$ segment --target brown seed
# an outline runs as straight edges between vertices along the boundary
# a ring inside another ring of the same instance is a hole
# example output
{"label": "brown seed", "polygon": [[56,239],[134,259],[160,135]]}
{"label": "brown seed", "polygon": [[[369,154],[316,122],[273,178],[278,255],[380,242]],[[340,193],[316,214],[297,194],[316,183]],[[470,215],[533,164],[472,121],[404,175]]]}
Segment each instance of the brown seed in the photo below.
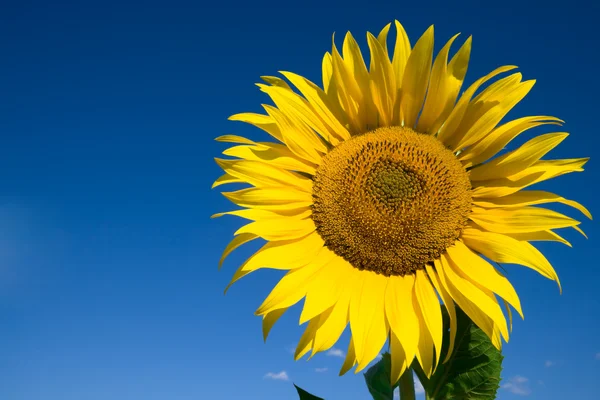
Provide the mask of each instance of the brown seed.
{"label": "brown seed", "polygon": [[325,156],[314,177],[313,192],[313,218],[318,232],[328,248],[357,268],[373,271],[387,276],[411,274],[436,259],[458,239],[467,221],[472,205],[470,180],[468,174],[451,151],[445,148],[442,143],[430,135],[420,134],[404,127],[385,127],[353,138],[337,146]]}

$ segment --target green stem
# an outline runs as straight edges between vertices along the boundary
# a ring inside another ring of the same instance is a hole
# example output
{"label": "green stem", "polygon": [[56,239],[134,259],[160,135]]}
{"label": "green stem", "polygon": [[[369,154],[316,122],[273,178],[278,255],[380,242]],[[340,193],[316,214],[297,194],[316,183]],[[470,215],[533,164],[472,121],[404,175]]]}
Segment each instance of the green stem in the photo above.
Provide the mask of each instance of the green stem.
{"label": "green stem", "polygon": [[414,400],[416,399],[415,395],[415,391],[412,368],[408,368],[403,374],[399,380],[400,398],[402,400]]}

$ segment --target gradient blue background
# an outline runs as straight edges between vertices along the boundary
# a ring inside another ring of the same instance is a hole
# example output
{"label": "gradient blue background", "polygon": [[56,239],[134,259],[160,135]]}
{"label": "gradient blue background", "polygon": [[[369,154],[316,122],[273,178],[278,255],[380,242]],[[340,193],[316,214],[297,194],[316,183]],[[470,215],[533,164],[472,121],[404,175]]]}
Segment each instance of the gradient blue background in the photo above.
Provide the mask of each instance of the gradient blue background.
{"label": "gradient blue background", "polygon": [[[225,148],[212,139],[227,132],[259,138],[258,130],[226,119],[233,112],[258,111],[267,98],[253,85],[261,76],[291,69],[319,82],[321,57],[331,47],[331,33],[351,30],[364,46],[366,30],[377,31],[396,17],[403,23],[413,42],[432,22],[436,27],[436,50],[455,32],[475,36],[467,84],[501,64],[518,64],[526,79],[537,78],[537,85],[511,116],[555,115],[565,120],[571,136],[551,154],[554,158],[592,156],[585,173],[568,175],[542,186],[580,201],[597,212],[598,102],[597,5],[577,0],[564,3],[536,2],[387,2],[310,1],[305,2],[164,2],[3,2],[0,20],[0,400],[170,400],[215,399],[278,400],[296,398],[291,381],[329,400],[369,399],[361,375],[336,376],[343,359],[322,354],[309,361],[294,362],[289,350],[301,335],[298,306],[276,325],[267,344],[262,343],[260,319],[252,314],[281,274],[276,271],[258,272],[241,281],[224,297],[223,290],[239,262],[257,246],[234,253],[221,272],[216,271],[219,255],[240,222],[233,217],[210,221],[209,214],[233,208],[210,184],[221,174],[212,160]],[[573,231],[564,232],[575,248],[550,243],[541,246],[561,276],[565,294],[560,297],[556,285],[525,268],[507,267],[524,306],[527,321],[516,320],[511,342],[505,346],[504,381],[498,399],[525,397],[537,399],[598,398],[600,371],[597,226],[586,220],[587,241]],[[266,379],[265,374],[286,371],[290,381]],[[347,334],[339,348],[345,350]]]}

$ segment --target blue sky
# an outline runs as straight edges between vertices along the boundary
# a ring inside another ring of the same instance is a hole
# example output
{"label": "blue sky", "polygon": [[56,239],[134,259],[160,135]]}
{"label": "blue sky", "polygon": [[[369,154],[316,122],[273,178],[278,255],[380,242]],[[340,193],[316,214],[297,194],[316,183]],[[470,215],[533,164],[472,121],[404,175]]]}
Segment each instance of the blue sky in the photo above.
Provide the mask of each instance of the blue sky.
{"label": "blue sky", "polygon": [[[294,362],[289,350],[301,335],[298,307],[284,316],[263,345],[259,318],[252,314],[281,274],[271,271],[256,273],[239,282],[223,297],[223,290],[239,262],[257,247],[252,245],[232,256],[220,272],[216,269],[220,253],[240,222],[233,218],[210,220],[210,214],[232,208],[210,185],[220,172],[212,160],[225,148],[212,139],[228,132],[257,138],[258,130],[227,120],[228,114],[258,110],[266,99],[253,84],[262,76],[289,69],[318,81],[322,54],[331,47],[331,33],[351,30],[364,46],[366,30],[376,31],[395,18],[401,20],[413,42],[431,23],[436,25],[436,49],[456,32],[474,36],[468,83],[501,64],[518,64],[526,79],[537,78],[537,85],[511,116],[555,115],[565,120],[571,136],[552,153],[555,158],[592,156],[586,172],[559,178],[543,186],[586,204],[597,215],[598,103],[596,5],[576,0],[554,5],[549,2],[418,2],[368,2],[312,1],[299,3],[218,1],[207,4],[174,0],[167,2],[98,1],[49,3],[25,1],[4,4],[0,19],[0,265],[0,398],[10,400],[171,400],[216,399],[276,400],[296,398],[291,381],[329,400],[369,398],[361,375],[336,376],[343,358],[322,354],[309,361]],[[589,241],[573,232],[564,232],[575,248],[554,244],[540,246],[559,272],[565,293],[559,295],[556,285],[528,270],[509,265],[508,272],[522,300],[526,321],[515,321],[511,342],[505,346],[504,381],[498,399],[542,399],[593,398],[600,390],[600,302],[596,293],[600,276],[595,255],[598,233],[596,223],[585,221]],[[346,349],[347,333],[338,348]]]}

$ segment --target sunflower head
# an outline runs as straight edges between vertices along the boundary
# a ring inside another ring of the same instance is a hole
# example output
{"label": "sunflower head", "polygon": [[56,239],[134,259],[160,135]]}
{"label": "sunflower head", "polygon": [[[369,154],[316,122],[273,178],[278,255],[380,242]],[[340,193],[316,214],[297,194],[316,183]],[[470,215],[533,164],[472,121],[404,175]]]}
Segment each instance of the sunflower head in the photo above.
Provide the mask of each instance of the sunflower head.
{"label": "sunflower head", "polygon": [[497,349],[510,335],[502,305],[511,319],[511,307],[522,315],[520,302],[512,284],[489,262],[521,264],[559,283],[551,263],[529,242],[554,241],[569,244],[555,230],[570,227],[580,231],[578,220],[539,206],[555,202],[572,206],[591,218],[588,210],[576,202],[549,192],[528,189],[534,184],[581,169],[588,159],[542,159],[567,136],[563,131],[542,134],[509,151],[502,151],[518,135],[540,125],[560,125],[563,121],[549,116],[530,116],[504,122],[505,116],[531,89],[535,81],[523,81],[519,72],[491,81],[516,67],[504,66],[475,81],[459,97],[469,60],[472,40],[468,38],[452,58],[448,58],[455,36],[433,58],[433,26],[412,46],[402,26],[396,21],[396,37],[392,53],[388,48],[389,24],[376,36],[367,33],[370,61],[368,69],[355,39],[347,33],[341,52],[334,46],[322,59],[322,87],[294,73],[282,72],[286,79],[265,76],[259,87],[275,104],[264,106],[265,114],[243,113],[229,118],[254,125],[272,136],[273,142],[258,142],[229,134],[216,140],[237,144],[223,153],[233,158],[216,160],[226,173],[214,184],[247,183],[247,188],[223,194],[241,209],[215,215],[235,215],[250,221],[239,229],[220,260],[246,242],[260,238],[267,243],[239,267],[230,283],[262,267],[288,271],[256,311],[262,316],[264,337],[287,309],[304,298],[300,324],[308,323],[296,351],[296,358],[331,349],[349,324],[352,335],[342,373],[357,365],[356,373],[373,361],[388,338],[392,360],[392,383],[417,359],[426,375],[430,376],[440,360],[443,331],[441,306],[446,308],[450,322],[449,356],[452,352],[456,330],[456,306],[460,307],[489,337]]}
{"label": "sunflower head", "polygon": [[383,127],[370,132],[355,136],[334,148],[325,156],[313,179],[313,194],[312,217],[318,234],[323,238],[325,246],[359,270],[368,270],[388,276],[412,274],[437,258],[458,239],[467,222],[471,207],[471,187],[468,174],[454,155],[432,136],[419,134],[409,128],[397,127]]}

